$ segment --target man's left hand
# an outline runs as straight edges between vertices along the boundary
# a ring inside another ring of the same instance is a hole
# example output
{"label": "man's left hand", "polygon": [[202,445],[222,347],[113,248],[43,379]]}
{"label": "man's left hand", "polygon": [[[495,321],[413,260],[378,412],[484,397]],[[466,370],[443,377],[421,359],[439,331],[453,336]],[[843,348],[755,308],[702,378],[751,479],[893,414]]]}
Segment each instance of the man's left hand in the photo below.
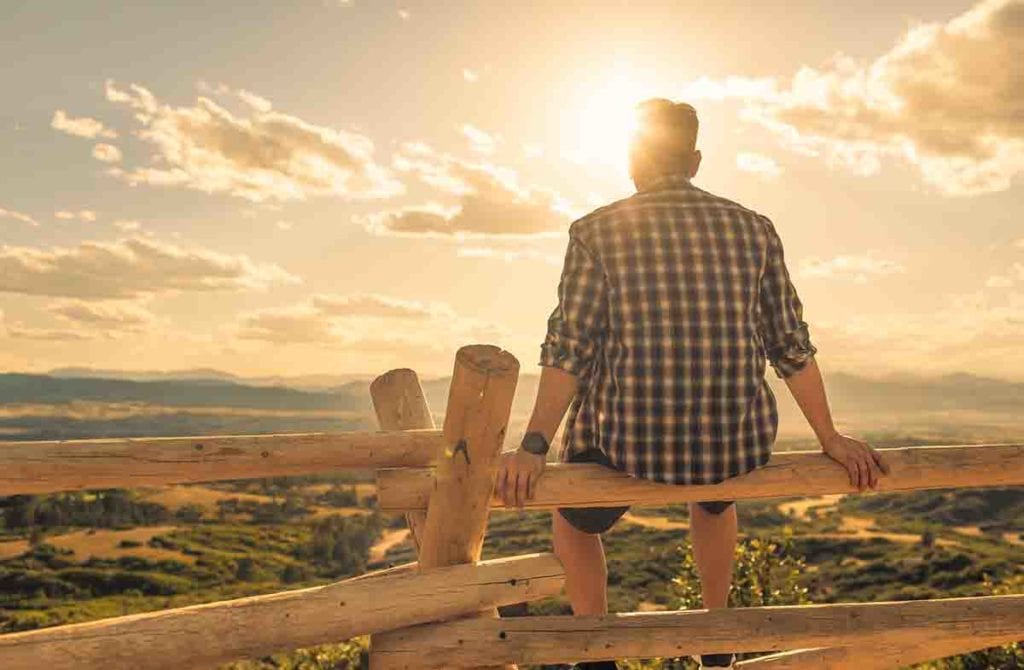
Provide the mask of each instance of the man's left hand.
{"label": "man's left hand", "polygon": [[536,489],[537,482],[544,472],[546,461],[544,456],[532,454],[520,448],[515,451],[502,453],[495,486],[495,490],[507,506],[514,506],[523,507],[528,500],[532,500]]}

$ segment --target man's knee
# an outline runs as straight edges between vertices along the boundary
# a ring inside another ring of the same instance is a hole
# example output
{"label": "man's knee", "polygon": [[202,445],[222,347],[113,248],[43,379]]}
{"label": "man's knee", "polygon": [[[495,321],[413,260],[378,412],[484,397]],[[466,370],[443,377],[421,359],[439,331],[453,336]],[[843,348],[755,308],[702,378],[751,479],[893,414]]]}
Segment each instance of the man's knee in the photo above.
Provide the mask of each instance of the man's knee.
{"label": "man's knee", "polygon": [[704,511],[712,515],[716,516],[721,514],[735,504],[735,501],[701,501],[696,504]]}

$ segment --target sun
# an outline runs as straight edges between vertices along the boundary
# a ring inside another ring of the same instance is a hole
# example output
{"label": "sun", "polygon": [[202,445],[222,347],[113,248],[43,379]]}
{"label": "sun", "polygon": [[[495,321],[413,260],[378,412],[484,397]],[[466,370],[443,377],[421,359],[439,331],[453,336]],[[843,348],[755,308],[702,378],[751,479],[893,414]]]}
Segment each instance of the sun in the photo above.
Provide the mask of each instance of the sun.
{"label": "sun", "polygon": [[651,97],[666,96],[664,91],[659,93],[657,87],[645,80],[643,74],[628,66],[622,65],[601,76],[590,79],[583,84],[574,99],[579,102],[566,112],[563,124],[563,154],[572,161],[623,174],[628,173],[628,146],[636,125],[635,109],[638,102]]}

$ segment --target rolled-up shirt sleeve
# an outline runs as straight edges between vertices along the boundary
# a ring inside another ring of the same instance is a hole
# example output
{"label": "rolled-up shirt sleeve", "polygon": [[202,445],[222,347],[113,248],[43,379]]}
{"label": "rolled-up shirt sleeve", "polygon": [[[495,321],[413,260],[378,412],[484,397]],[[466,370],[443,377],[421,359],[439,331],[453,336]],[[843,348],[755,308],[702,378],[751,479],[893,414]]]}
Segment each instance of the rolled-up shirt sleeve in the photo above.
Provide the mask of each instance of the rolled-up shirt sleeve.
{"label": "rolled-up shirt sleeve", "polygon": [[539,366],[559,368],[578,377],[587,370],[600,346],[606,329],[607,311],[607,296],[606,279],[599,263],[591,251],[570,228],[569,242],[558,288],[558,303],[548,319],[546,336],[541,347]]}
{"label": "rolled-up shirt sleeve", "polygon": [[766,355],[777,376],[781,378],[787,378],[804,368],[818,351],[810,339],[808,325],[803,319],[803,307],[785,264],[782,242],[771,220],[763,219],[767,233],[767,260],[760,287],[760,298],[758,328],[764,342]]}

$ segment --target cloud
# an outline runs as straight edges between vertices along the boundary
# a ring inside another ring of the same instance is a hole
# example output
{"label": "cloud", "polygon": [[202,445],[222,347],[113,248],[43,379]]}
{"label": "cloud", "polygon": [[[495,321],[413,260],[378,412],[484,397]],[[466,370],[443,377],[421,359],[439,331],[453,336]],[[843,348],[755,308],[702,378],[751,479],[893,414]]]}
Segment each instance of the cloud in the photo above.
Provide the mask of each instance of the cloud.
{"label": "cloud", "polygon": [[986,286],[990,288],[1007,288],[1015,285],[1016,282],[1024,282],[1024,263],[1018,262],[1014,262],[1006,274],[990,276],[986,281]]}
{"label": "cloud", "polygon": [[908,370],[920,373],[949,372],[969,370],[976,374],[997,376],[1020,375],[1020,342],[1024,340],[1024,292],[982,290],[974,292],[947,296],[944,308],[922,312],[903,311],[898,314],[846,313],[837,321],[822,320],[811,324],[812,335],[816,331],[820,351],[829,353],[830,364],[842,369],[882,370],[886,368]]}
{"label": "cloud", "polygon": [[413,174],[442,193],[458,198],[452,205],[433,203],[378,213],[362,219],[370,231],[382,234],[449,236],[494,236],[555,234],[566,230],[571,217],[569,204],[549,189],[523,187],[514,171],[485,163],[478,163],[438,153],[424,144],[406,144],[395,160],[395,168]]}
{"label": "cloud", "polygon": [[304,200],[310,197],[329,196],[351,199],[387,197],[401,192],[402,185],[393,179],[388,170],[373,160],[373,141],[359,133],[316,125],[293,116],[271,110],[246,91],[250,106],[256,104],[251,116],[237,116],[207,97],[200,96],[193,107],[175,107],[162,103],[149,90],[134,84],[123,90],[108,80],[106,87],[107,100],[131,108],[139,127],[135,134],[157,150],[152,164],[125,170],[112,168],[110,173],[132,184],[184,187],[208,193],[225,193],[255,202]]}
{"label": "cloud", "polygon": [[264,309],[241,315],[235,334],[241,339],[258,340],[279,344],[311,344],[368,347],[378,351],[388,348],[429,345],[435,347],[471,332],[475,334],[492,334],[493,330],[472,319],[460,319],[450,307],[442,303],[429,303],[402,300],[384,295],[363,293],[350,295],[317,294],[301,303],[278,308]]}
{"label": "cloud", "polygon": [[900,264],[894,261],[876,258],[871,255],[843,255],[828,259],[820,259],[814,258],[804,259],[799,265],[798,275],[808,278],[816,277],[848,280],[858,283],[865,283],[871,278],[894,274],[903,273],[907,270]]}
{"label": "cloud", "polygon": [[52,303],[47,307],[47,311],[65,321],[78,325],[100,329],[120,331],[138,331],[152,324],[155,320],[154,314],[136,301],[87,301],[79,299],[70,299]]}
{"label": "cloud", "polygon": [[397,10],[397,14],[400,19],[404,21],[408,21],[411,17],[411,13],[407,9],[401,8]]}
{"label": "cloud", "polygon": [[96,221],[97,217],[96,213],[91,210],[80,210],[76,212],[67,210],[60,210],[54,213],[55,218],[62,220],[79,220],[87,222],[92,222]]}
{"label": "cloud", "polygon": [[499,136],[494,136],[479,128],[470,124],[464,124],[461,128],[462,134],[469,140],[471,149],[479,153],[489,154],[493,152],[500,138]]}
{"label": "cloud", "polygon": [[748,152],[742,152],[737,154],[736,159],[737,168],[743,171],[753,173],[768,179],[773,179],[781,176],[782,170],[775,160],[767,156],[760,154]]}
{"label": "cloud", "polygon": [[0,291],[19,294],[90,299],[125,299],[170,292],[261,289],[273,284],[299,283],[299,279],[273,264],[257,264],[244,255],[228,255],[200,248],[186,248],[138,237],[130,237],[111,242],[83,242],[74,247],[41,248],[0,245]]}
{"label": "cloud", "polygon": [[113,163],[120,162],[123,157],[122,152],[114,145],[103,143],[98,143],[93,148],[92,155],[97,160],[108,163]]}
{"label": "cloud", "polygon": [[65,329],[51,328],[42,328],[26,327],[19,323],[9,323],[4,326],[8,338],[49,341],[88,341],[97,339],[103,335],[97,332],[70,328]]}
{"label": "cloud", "polygon": [[105,127],[101,121],[88,117],[73,118],[68,116],[64,110],[57,110],[51,120],[51,127],[71,135],[90,139],[94,139],[98,137],[111,138],[117,137],[117,133],[111,129]]}
{"label": "cloud", "polygon": [[131,232],[138,231],[141,227],[140,222],[133,220],[117,220],[112,224],[118,229],[125,232]]}
{"label": "cloud", "polygon": [[0,209],[0,218],[8,218],[35,226],[39,226],[38,222],[28,215],[17,211],[1,208]]}
{"label": "cloud", "polygon": [[243,89],[238,89],[236,94],[241,100],[257,111],[266,113],[272,110],[272,103],[265,98],[256,94]]}
{"label": "cloud", "polygon": [[469,83],[474,83],[478,81],[480,77],[478,72],[469,68],[463,68],[461,72],[464,80]]}
{"label": "cloud", "polygon": [[563,257],[556,254],[534,249],[523,249],[505,250],[492,247],[459,247],[456,254],[460,257],[479,258],[493,258],[509,263],[518,262],[524,260],[530,260],[539,261],[559,268],[563,263]]}
{"label": "cloud", "polygon": [[889,51],[868,63],[840,55],[821,69],[805,67],[797,73],[787,87],[773,94],[767,88],[756,96],[744,115],[780,133],[787,143],[806,152],[823,151],[833,163],[852,166],[861,173],[877,172],[884,158],[896,157],[917,168],[924,180],[945,195],[970,195],[1008,189],[1013,179],[1024,171],[1024,72],[1024,3],[1020,0],[985,0],[946,23],[928,23],[909,29]]}

